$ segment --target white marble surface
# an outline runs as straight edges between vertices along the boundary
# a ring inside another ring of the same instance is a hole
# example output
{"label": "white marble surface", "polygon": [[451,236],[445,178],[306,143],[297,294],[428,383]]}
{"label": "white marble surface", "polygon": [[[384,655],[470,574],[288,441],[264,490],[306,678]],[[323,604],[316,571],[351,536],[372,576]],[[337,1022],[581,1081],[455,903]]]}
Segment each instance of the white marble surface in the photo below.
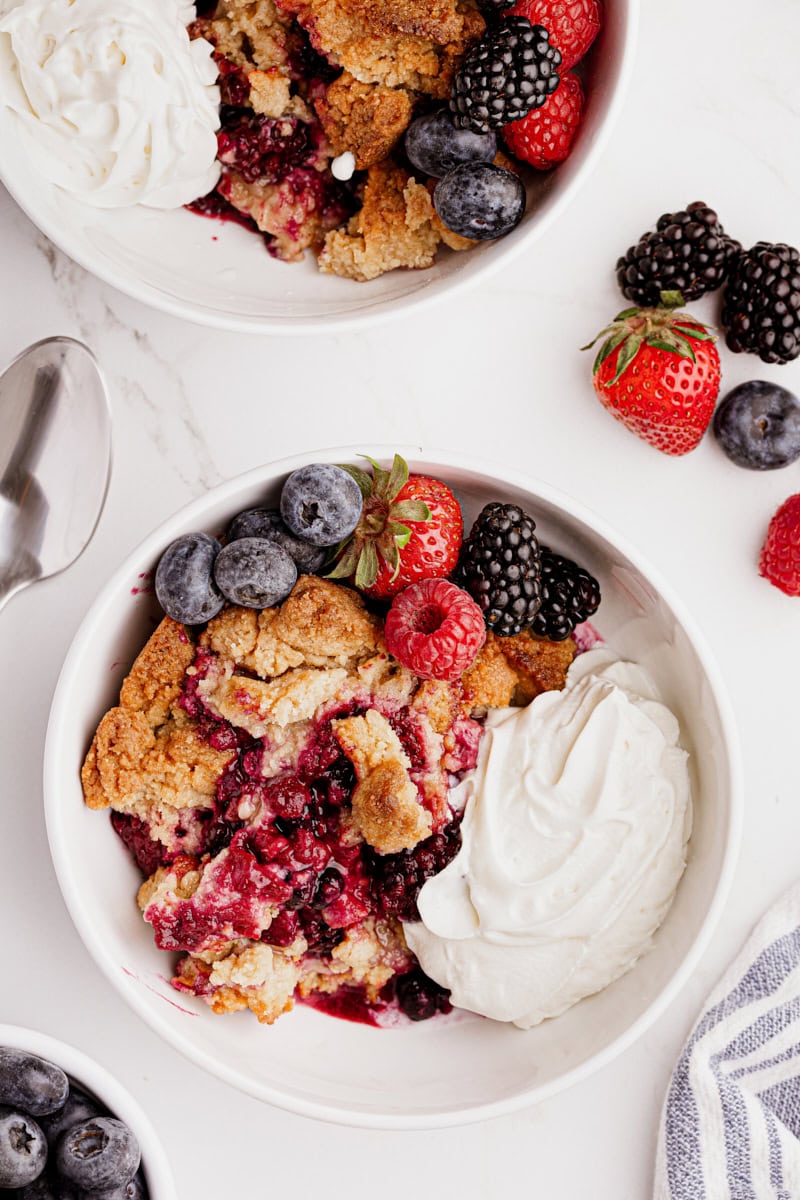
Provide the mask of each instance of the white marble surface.
{"label": "white marble surface", "polygon": [[[206,1198],[276,1193],[404,1200],[410,1195],[479,1198],[525,1193],[568,1200],[637,1200],[648,1195],[658,1112],[670,1067],[705,993],[763,908],[798,875],[797,681],[800,676],[800,600],[788,599],[759,579],[754,562],[770,516],[783,498],[800,489],[800,465],[761,476],[733,468],[709,439],[684,460],[663,458],[610,419],[595,402],[581,345],[621,306],[611,273],[616,256],[661,212],[701,198],[717,207],[727,227],[748,244],[762,238],[800,244],[800,160],[795,152],[800,105],[796,65],[800,20],[798,0],[772,0],[755,14],[746,0],[676,0],[668,7],[647,3],[631,93],[616,136],[587,188],[552,232],[501,278],[449,305],[365,333],[303,342],[212,333],[150,311],[95,281],[48,244],[0,190],[0,364],[34,340],[56,332],[83,337],[102,359],[112,388],[116,461],[107,505],[94,541],[73,569],[16,597],[0,617],[3,717],[0,727],[0,897],[2,904],[0,1020],[32,1025],[83,1047],[120,1075],[155,1118],[170,1149],[182,1196]],[[632,1049],[586,1083],[517,1116],[461,1130],[393,1135],[312,1124],[241,1096],[184,1061],[129,1012],[94,965],[71,926],[50,867],[41,808],[41,759],[50,695],[69,640],[109,570],[162,518],[210,485],[255,465],[306,447],[362,442],[403,442],[475,452],[527,471],[571,493],[603,515],[668,573],[717,653],[740,726],[747,784],[743,850],[730,902],[702,966],[668,1012]],[[722,351],[726,387],[749,377],[774,378],[800,393],[800,362],[780,369]],[[712,318],[717,306],[712,300],[697,307]]]}

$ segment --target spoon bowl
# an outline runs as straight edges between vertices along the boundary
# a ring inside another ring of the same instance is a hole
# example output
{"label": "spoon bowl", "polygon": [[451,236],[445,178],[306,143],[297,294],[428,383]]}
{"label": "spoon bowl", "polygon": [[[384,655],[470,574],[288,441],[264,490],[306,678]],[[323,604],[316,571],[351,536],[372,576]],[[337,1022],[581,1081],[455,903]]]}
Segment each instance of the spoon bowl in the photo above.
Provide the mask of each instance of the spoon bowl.
{"label": "spoon bowl", "polygon": [[15,359],[0,377],[0,609],[21,588],[66,569],[82,553],[97,525],[107,491],[111,459],[111,421],[106,386],[95,357],[83,343],[67,337],[55,337],[36,342]]}

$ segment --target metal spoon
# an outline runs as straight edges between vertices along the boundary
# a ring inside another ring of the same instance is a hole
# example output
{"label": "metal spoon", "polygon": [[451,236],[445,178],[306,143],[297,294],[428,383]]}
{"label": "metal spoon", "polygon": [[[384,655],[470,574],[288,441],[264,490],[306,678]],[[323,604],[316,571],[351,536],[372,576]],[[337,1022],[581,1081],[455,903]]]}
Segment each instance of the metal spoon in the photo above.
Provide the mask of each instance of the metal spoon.
{"label": "metal spoon", "polygon": [[64,570],[82,553],[97,525],[107,491],[111,459],[110,412],[105,384],[94,356],[83,343],[63,336],[39,341],[20,354],[0,377],[0,609],[20,588]]}

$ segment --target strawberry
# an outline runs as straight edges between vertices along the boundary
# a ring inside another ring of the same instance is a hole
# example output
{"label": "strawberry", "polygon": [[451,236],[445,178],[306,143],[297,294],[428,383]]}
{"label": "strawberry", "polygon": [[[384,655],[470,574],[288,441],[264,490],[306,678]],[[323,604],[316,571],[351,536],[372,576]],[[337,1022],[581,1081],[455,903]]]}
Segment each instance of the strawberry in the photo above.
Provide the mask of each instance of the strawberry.
{"label": "strawberry", "polygon": [[361,518],[352,536],[338,548],[336,564],[328,578],[351,578],[358,589],[373,599],[388,599],[406,587],[423,579],[447,577],[456,566],[462,541],[463,523],[459,504],[452,492],[442,481],[423,475],[409,475],[408,464],[397,454],[389,472],[372,459],[368,459],[373,469],[372,476],[359,468],[345,467],[361,488],[363,499]]}
{"label": "strawberry", "polygon": [[772,584],[790,596],[800,596],[800,493],[791,496],[783,503],[772,518],[760,556],[759,573]]}
{"label": "strawberry", "polygon": [[519,0],[504,15],[517,15],[525,17],[534,25],[538,24],[544,26],[550,34],[550,44],[556,46],[562,55],[561,72],[567,72],[585,55],[601,28],[603,13],[601,0]]}
{"label": "strawberry", "polygon": [[540,108],[533,110],[520,120],[505,126],[502,132],[503,139],[513,155],[537,169],[546,170],[567,158],[582,117],[584,98],[580,82],[573,72],[563,76],[557,89]]}
{"label": "strawberry", "polygon": [[602,404],[630,430],[664,453],[678,456],[694,450],[711,420],[721,381],[719,356],[712,335],[706,326],[685,312],[675,311],[675,305],[683,302],[680,294],[663,292],[662,307],[624,310],[590,345],[600,338],[604,340],[593,365],[593,380],[595,391]]}

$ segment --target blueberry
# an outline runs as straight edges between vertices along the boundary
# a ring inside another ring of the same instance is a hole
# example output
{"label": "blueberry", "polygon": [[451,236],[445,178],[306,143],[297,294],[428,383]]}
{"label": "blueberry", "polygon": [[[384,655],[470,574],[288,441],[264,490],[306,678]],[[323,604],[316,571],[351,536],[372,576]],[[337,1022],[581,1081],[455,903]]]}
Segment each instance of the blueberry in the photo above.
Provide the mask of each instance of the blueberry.
{"label": "blueberry", "polygon": [[228,531],[227,542],[249,537],[263,538],[275,543],[285,550],[297,565],[298,571],[309,574],[313,574],[318,571],[325,561],[327,554],[325,549],[315,546],[291,534],[285,525],[277,509],[256,508],[242,512],[234,518]]}
{"label": "blueberry", "polygon": [[108,1189],[82,1191],[76,1194],[75,1200],[147,1200],[148,1194],[141,1172],[131,1180],[124,1184]]}
{"label": "blueberry", "polygon": [[361,515],[362,499],[360,488],[354,479],[342,468],[329,464],[311,464],[290,474],[283,487],[280,504],[281,515],[290,532],[316,546],[331,546],[343,540],[353,532]]}
{"label": "blueberry", "polygon": [[18,1192],[19,1200],[80,1200],[79,1194],[74,1187],[58,1178],[52,1177],[46,1172]]}
{"label": "blueberry", "polygon": [[725,454],[737,465],[754,470],[769,470],[786,466],[800,458],[800,400],[782,386],[764,381],[750,381],[737,386],[725,398],[716,410],[713,426],[714,433]]}
{"label": "blueberry", "polygon": [[0,1187],[6,1189],[23,1187],[38,1177],[44,1169],[47,1158],[47,1143],[40,1127],[30,1116],[3,1106],[0,1110]]}
{"label": "blueberry", "polygon": [[221,549],[220,544],[215,538],[203,533],[192,533],[179,538],[170,544],[159,561],[155,577],[155,589],[157,598],[164,611],[175,620],[190,625],[207,622],[221,610],[224,600],[213,580],[214,562]]}
{"label": "blueberry", "polygon": [[140,1164],[140,1150],[134,1134],[123,1122],[111,1117],[97,1117],[81,1123],[62,1134],[56,1146],[55,1159],[56,1169],[67,1180],[88,1191],[97,1191],[123,1186],[135,1176]]}
{"label": "blueberry", "polygon": [[405,147],[407,155],[413,166],[430,176],[441,178],[458,165],[470,162],[492,162],[497,152],[497,138],[494,132],[480,134],[467,129],[456,128],[447,109],[419,116],[410,124],[405,135]]}
{"label": "blueberry", "polygon": [[32,1054],[13,1048],[0,1047],[0,1104],[22,1109],[26,1113],[37,1117],[54,1112],[64,1106],[69,1092],[69,1082],[65,1073],[57,1066]]}
{"label": "blueberry", "polygon": [[445,226],[453,232],[470,239],[487,240],[502,237],[515,228],[523,218],[526,205],[526,195],[521,180],[513,173],[490,163],[465,163],[455,168],[436,184],[433,195],[434,207]]}
{"label": "blueberry", "polygon": [[217,558],[214,569],[216,583],[223,595],[233,603],[250,608],[268,608],[281,602],[291,591],[297,579],[297,567],[286,551],[275,543],[262,538],[248,537],[231,542],[223,548]]}
{"label": "blueberry", "polygon": [[72,1084],[69,1093],[66,1104],[56,1112],[41,1118],[39,1123],[52,1150],[58,1137],[66,1130],[72,1126],[98,1115],[103,1115],[104,1111],[96,1102],[79,1088]]}

